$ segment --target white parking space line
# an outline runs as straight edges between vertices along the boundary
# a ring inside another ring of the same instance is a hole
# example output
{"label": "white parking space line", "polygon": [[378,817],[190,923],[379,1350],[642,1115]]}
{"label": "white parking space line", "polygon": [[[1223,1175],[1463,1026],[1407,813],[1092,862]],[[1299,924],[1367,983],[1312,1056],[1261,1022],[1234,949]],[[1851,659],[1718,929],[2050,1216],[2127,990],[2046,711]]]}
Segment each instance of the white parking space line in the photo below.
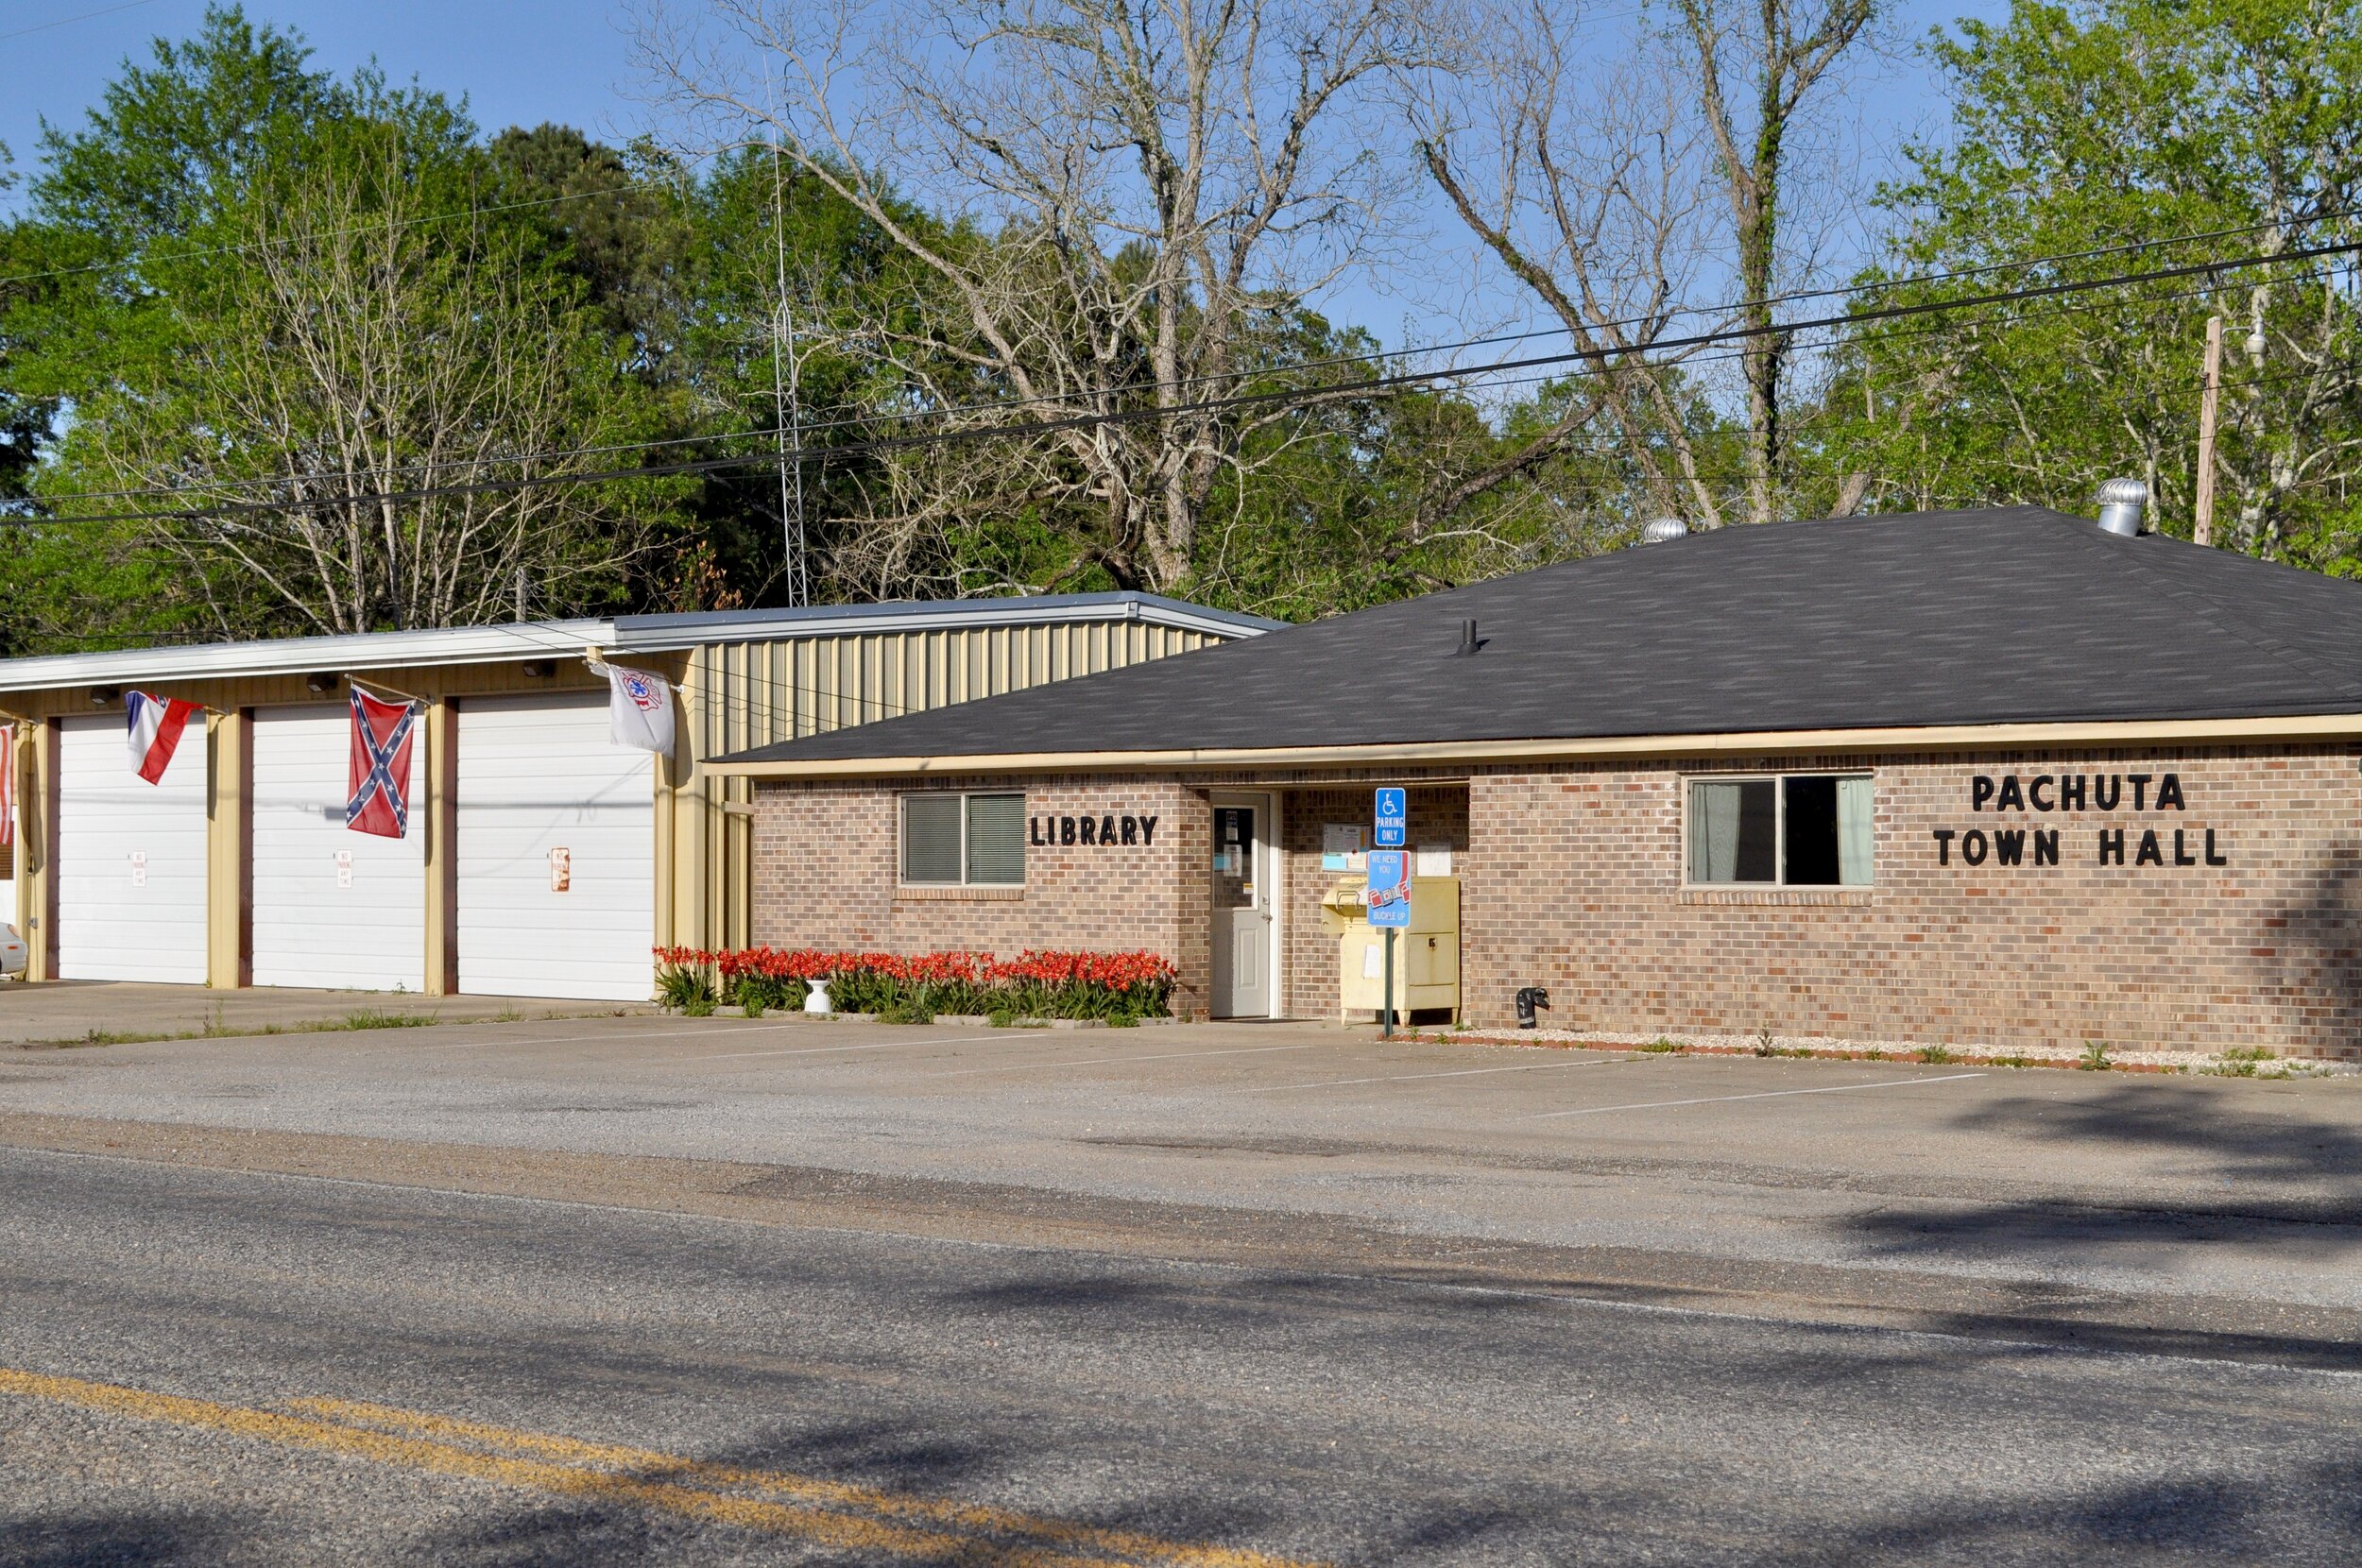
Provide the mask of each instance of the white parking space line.
{"label": "white parking space line", "polygon": [[1718,1102],[1845,1092],[1952,1082],[1987,1076],[1981,1071],[1883,1081],[1869,1083],[1834,1085],[1812,1088],[1772,1091],[1562,1110],[1521,1116],[1519,1120],[1551,1119],[1631,1110],[1677,1107]]}
{"label": "white parking space line", "polygon": [[1615,1056],[1514,1065],[1308,1082],[1291,1084],[1257,1086],[1234,1091],[1248,1094],[1334,1086],[1344,1086],[1519,1072],[1598,1066],[1642,1060],[1638,1055]]}
{"label": "white parking space line", "polygon": [[725,1053],[676,1059],[687,1062],[697,1062],[865,1051],[902,1046],[940,1046],[963,1043],[978,1043],[1006,1039],[1005,1034],[996,1035],[891,1039],[845,1046],[815,1048],[789,1048],[768,1050]]}
{"label": "white parking space line", "polygon": [[1333,1042],[1318,1041],[1309,1043],[1259,1048],[1241,1048],[1217,1050],[1141,1055],[1111,1055],[1050,1062],[1007,1064],[951,1072],[915,1075],[920,1078],[953,1078],[986,1073],[1093,1065],[1141,1063],[1248,1054],[1260,1054],[1328,1048],[1333,1049]]}

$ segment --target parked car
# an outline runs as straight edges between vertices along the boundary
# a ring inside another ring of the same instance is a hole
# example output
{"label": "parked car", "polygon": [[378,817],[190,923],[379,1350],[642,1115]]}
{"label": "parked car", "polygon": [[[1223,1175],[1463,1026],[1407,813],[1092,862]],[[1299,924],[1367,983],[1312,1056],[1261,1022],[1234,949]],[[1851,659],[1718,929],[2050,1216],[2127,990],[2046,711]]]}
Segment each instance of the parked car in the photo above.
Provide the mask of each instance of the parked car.
{"label": "parked car", "polygon": [[0,924],[0,976],[21,975],[26,967],[28,950],[26,945],[12,925]]}

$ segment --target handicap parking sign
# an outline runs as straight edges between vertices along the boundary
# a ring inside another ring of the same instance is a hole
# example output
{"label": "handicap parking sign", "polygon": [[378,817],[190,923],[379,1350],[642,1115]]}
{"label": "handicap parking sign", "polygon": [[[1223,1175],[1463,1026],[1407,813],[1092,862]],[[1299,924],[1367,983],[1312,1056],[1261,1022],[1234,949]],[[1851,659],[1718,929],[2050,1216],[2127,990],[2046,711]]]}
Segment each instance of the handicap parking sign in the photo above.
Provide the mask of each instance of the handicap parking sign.
{"label": "handicap parking sign", "polygon": [[1407,844],[1407,792],[1402,787],[1378,788],[1376,792],[1374,842],[1378,846],[1401,847]]}

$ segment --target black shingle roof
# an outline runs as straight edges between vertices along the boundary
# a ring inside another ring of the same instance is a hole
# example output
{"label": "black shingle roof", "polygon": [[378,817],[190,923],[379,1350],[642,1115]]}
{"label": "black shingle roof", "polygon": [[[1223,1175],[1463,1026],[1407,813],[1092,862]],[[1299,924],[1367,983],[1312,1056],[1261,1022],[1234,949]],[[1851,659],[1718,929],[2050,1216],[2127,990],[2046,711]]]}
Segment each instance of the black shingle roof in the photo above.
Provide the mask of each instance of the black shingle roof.
{"label": "black shingle roof", "polygon": [[[2159,537],[2112,537],[2089,520],[2032,506],[1735,527],[1481,583],[1113,672],[762,748],[744,759],[790,760],[1055,752],[1285,747],[2062,721],[2208,718],[2362,711],[2362,586]],[[1478,620],[1481,652],[1455,657],[1463,617]]]}

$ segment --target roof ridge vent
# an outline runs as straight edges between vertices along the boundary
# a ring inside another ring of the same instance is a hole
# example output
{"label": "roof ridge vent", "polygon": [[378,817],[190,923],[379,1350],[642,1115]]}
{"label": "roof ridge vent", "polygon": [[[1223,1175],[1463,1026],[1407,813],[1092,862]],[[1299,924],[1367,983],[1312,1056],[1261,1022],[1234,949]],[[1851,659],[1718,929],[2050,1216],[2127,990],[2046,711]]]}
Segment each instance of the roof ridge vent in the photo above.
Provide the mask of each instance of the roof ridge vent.
{"label": "roof ridge vent", "polygon": [[2100,486],[2097,494],[2099,508],[2097,526],[2104,531],[2126,537],[2138,537],[2143,530],[2143,518],[2150,493],[2145,483],[2135,478],[2120,477],[2108,480]]}

